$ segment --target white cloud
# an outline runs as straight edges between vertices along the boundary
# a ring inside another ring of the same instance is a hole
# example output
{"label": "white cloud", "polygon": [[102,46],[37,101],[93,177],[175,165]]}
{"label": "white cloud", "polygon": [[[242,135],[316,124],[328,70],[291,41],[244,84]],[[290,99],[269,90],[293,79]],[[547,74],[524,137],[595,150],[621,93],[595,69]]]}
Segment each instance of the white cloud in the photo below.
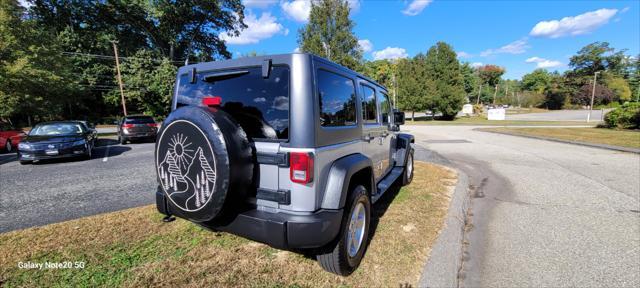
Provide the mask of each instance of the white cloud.
{"label": "white cloud", "polygon": [[484,64],[480,62],[474,62],[470,64],[472,67],[477,68],[483,66],[484,66]]}
{"label": "white cloud", "polygon": [[259,8],[263,9],[268,7],[278,2],[278,0],[242,0],[242,4],[247,8]]}
{"label": "white cloud", "polygon": [[621,13],[627,13],[625,12],[629,11],[630,7],[626,6],[628,7],[624,7],[620,12]]}
{"label": "white cloud", "polygon": [[360,47],[365,53],[370,51],[373,49],[373,45],[370,40],[366,39],[357,40]]}
{"label": "white cloud", "polygon": [[432,1],[433,0],[413,0],[408,6],[408,7],[403,10],[402,13],[406,15],[413,16],[417,15],[423,11]]}
{"label": "white cloud", "polygon": [[472,55],[463,51],[459,51],[457,52],[456,53],[458,58],[471,58],[472,56]]}
{"label": "white cloud", "polygon": [[484,51],[479,54],[483,57],[490,56],[496,54],[520,54],[525,52],[531,46],[529,46],[526,38],[522,38],[497,49],[489,49]]}
{"label": "white cloud", "polygon": [[353,13],[358,11],[360,7],[360,0],[347,0],[349,4],[350,10]]}
{"label": "white cloud", "polygon": [[306,0],[296,0],[292,1],[281,1],[280,5],[283,11],[291,18],[296,21],[300,22],[304,22],[308,21],[309,14],[311,9],[311,5],[310,1]]}
{"label": "white cloud", "polygon": [[382,50],[372,52],[372,53],[374,60],[391,59],[407,58],[409,56],[404,48],[392,47],[388,47]]}
{"label": "white cloud", "polygon": [[[298,22],[304,23],[308,21],[309,16],[311,9],[311,0],[294,0],[290,1],[281,1],[280,6],[287,16]],[[360,0],[347,0],[347,1],[352,13],[358,11],[360,7]]]}
{"label": "white cloud", "polygon": [[608,23],[611,18],[619,11],[616,9],[599,9],[599,10],[587,12],[576,16],[566,17],[559,20],[542,21],[536,24],[530,32],[530,35],[542,37],[557,38],[565,36],[569,36],[580,35],[589,33],[595,30],[601,26]]}
{"label": "white cloud", "polygon": [[301,53],[301,48],[300,47],[296,47],[293,51],[295,53]]}
{"label": "white cloud", "polygon": [[536,67],[539,68],[549,68],[558,67],[563,65],[563,63],[554,60],[550,60],[538,57],[533,57],[526,59],[525,62],[530,63],[537,63]]}
{"label": "white cloud", "polygon": [[222,40],[226,41],[227,44],[234,44],[238,45],[253,44],[257,43],[262,40],[270,38],[279,33],[287,33],[282,24],[276,22],[276,18],[268,12],[264,12],[259,19],[252,13],[247,14],[244,20],[245,24],[248,26],[244,31],[243,29],[238,37],[232,36],[225,32],[221,33],[220,36]]}

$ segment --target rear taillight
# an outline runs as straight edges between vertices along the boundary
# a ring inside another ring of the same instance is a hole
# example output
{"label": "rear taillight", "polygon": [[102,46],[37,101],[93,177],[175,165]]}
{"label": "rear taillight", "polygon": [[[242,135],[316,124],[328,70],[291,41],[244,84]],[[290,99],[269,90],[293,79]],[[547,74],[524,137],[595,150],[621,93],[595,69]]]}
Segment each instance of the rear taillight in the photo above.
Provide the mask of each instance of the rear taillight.
{"label": "rear taillight", "polygon": [[213,107],[218,107],[220,106],[222,102],[222,98],[218,96],[206,96],[202,98],[202,103],[204,106]]}
{"label": "rear taillight", "polygon": [[290,180],[296,183],[305,184],[309,183],[313,181],[313,167],[314,163],[313,154],[309,153],[299,152],[291,152],[289,156],[290,156]]}
{"label": "rear taillight", "polygon": [[158,124],[156,123],[147,123],[147,126],[152,127],[158,127]]}
{"label": "rear taillight", "polygon": [[129,129],[127,128],[132,128],[135,126],[132,124],[124,124],[123,123],[122,128]]}

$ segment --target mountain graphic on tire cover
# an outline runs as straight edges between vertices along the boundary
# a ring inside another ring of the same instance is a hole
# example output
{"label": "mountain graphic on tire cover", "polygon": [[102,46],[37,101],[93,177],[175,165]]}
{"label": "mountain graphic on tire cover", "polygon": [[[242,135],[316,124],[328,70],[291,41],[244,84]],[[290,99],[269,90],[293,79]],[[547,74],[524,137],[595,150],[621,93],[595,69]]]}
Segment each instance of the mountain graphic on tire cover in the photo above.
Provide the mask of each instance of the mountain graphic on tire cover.
{"label": "mountain graphic on tire cover", "polygon": [[[176,155],[175,150],[168,149],[163,160],[158,167],[158,172],[160,176],[160,182],[167,194],[176,205],[182,209],[194,211],[203,207],[213,195],[215,186],[216,176],[214,169],[212,168],[204,155],[202,148],[198,147],[195,153],[191,156],[186,150],[180,155]],[[186,162],[190,159],[190,163]]]}

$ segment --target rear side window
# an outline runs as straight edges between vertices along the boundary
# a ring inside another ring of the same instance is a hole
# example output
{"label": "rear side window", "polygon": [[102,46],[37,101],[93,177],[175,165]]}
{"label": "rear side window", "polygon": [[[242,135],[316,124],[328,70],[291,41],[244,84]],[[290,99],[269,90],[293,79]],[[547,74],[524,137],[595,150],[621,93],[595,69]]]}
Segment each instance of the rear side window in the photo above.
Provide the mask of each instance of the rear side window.
{"label": "rear side window", "polygon": [[365,85],[361,85],[363,94],[362,97],[362,113],[364,123],[377,123],[377,109],[375,89]]}
{"label": "rear side window", "polygon": [[124,119],[124,124],[148,124],[155,123],[154,119],[151,117],[128,117]]}
{"label": "rear side window", "polygon": [[323,70],[318,70],[317,78],[320,106],[320,117],[321,125],[326,127],[349,126],[356,124],[356,101],[355,86],[353,80],[349,78],[330,72]]}
{"label": "rear side window", "polygon": [[201,105],[201,99],[206,96],[221,97],[221,109],[230,114],[240,125],[250,138],[277,140],[288,140],[289,120],[289,68],[285,66],[273,66],[268,78],[263,78],[261,67],[254,67],[220,71],[214,71],[198,73],[196,79],[196,83],[191,83],[189,74],[181,75],[177,93],[178,103],[190,105]]}

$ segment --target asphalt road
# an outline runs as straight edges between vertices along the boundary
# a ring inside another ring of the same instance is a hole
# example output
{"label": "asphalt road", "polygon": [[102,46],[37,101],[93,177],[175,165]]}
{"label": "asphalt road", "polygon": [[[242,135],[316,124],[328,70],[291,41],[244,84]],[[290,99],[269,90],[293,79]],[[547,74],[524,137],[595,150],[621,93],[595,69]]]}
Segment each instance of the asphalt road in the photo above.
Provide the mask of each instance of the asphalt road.
{"label": "asphalt road", "polygon": [[107,212],[154,203],[155,179],[153,160],[153,143],[118,145],[112,140],[102,140],[100,144],[108,146],[95,147],[92,160],[79,160],[75,161],[59,160],[29,165],[20,165],[15,159],[15,154],[0,154],[0,233],[17,229],[57,222]]}
{"label": "asphalt road", "polygon": [[470,220],[473,227],[466,236],[469,242],[460,275],[462,287],[586,287],[591,286],[640,287],[640,155],[532,139],[474,131],[472,127],[442,126],[408,126],[404,128],[415,134],[417,143],[443,156],[469,176],[472,199]]}
{"label": "asphalt road", "polygon": [[[514,114],[506,115],[506,120],[538,121],[586,121],[587,116],[589,112],[588,110],[559,110],[547,112],[537,113]],[[591,121],[601,121],[603,116],[602,110],[593,110],[591,116]],[[604,109],[605,114],[612,109]]]}

